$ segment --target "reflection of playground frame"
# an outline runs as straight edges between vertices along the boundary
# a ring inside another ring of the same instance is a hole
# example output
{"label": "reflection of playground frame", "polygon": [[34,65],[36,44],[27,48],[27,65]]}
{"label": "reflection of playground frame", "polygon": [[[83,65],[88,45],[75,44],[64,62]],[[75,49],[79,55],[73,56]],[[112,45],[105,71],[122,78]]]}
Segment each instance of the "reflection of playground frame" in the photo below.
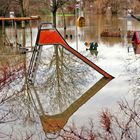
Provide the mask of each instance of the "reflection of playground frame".
{"label": "reflection of playground frame", "polygon": [[72,115],[75,112],[84,104],[93,96],[101,89],[111,80],[109,79],[104,77],[102,78],[94,85],[87,91],[78,99],[73,103],[63,112],[62,113],[50,116],[51,115],[41,115],[40,117],[43,128],[46,133],[57,132],[58,132],[64,127],[68,120]]}
{"label": "reflection of playground frame", "polygon": [[31,59],[28,72],[28,78],[30,83],[31,81],[31,85],[33,85],[35,79],[39,61],[43,45],[60,45],[64,47],[64,48],[72,53],[98,72],[104,76],[103,78],[102,78],[94,85],[87,91],[76,101],[72,104],[71,104],[69,108],[68,108],[63,112],[62,113],[50,116],[45,114],[37,92],[36,92],[34,88],[34,92],[36,96],[37,101],[42,114],[40,116],[41,122],[44,130],[46,134],[49,133],[55,133],[60,131],[64,126],[67,122],[71,115],[80,107],[85,103],[93,96],[110,81],[115,78],[103,70],[95,64],[82,55],[67,44],[67,43],[63,38],[59,32],[49,23],[44,23],[40,25],[36,43]]}

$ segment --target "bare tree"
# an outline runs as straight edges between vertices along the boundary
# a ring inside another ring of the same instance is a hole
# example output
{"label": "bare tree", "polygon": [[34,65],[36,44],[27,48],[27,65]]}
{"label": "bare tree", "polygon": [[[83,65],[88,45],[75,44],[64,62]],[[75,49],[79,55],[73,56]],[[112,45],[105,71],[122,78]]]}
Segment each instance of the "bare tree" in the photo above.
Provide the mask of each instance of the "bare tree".
{"label": "bare tree", "polygon": [[139,132],[140,130],[140,117],[139,113],[140,108],[139,103],[139,98],[136,99],[134,99],[133,103],[130,107],[130,104],[125,100],[120,100],[122,101],[118,102],[119,106],[119,113],[115,114],[116,113],[112,113],[107,109],[102,112],[100,116],[100,123],[97,128],[97,126],[96,123],[92,120],[90,120],[90,127],[84,126],[79,129],[78,128],[74,122],[71,126],[64,128],[59,135],[61,137],[64,139],[89,140],[96,140],[100,139],[111,140],[136,140],[140,138]]}
{"label": "bare tree", "polygon": [[6,0],[1,0],[0,3],[1,7],[0,8],[0,15],[5,17],[7,13],[12,0],[8,0],[4,1]]}
{"label": "bare tree", "polygon": [[25,17],[26,16],[29,14],[29,0],[12,0],[12,6],[11,7],[15,5],[16,3],[16,8],[20,8],[19,9],[21,16]]}

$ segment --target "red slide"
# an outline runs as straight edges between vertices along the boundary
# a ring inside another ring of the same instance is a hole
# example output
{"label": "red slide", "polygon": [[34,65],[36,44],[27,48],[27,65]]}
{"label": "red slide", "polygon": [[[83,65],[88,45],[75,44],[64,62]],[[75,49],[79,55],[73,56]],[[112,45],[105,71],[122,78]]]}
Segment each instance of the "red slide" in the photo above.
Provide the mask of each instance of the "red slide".
{"label": "red slide", "polygon": [[[87,64],[93,68],[105,77],[109,79],[113,79],[114,77],[109,74],[95,64],[81,54],[74,49],[68,45],[68,44],[56,28],[47,28],[49,29],[40,28],[43,26],[40,26],[39,33],[37,39],[36,45],[42,46],[43,45],[49,45],[56,44],[61,45],[66,49],[72,53],[83,61]],[[48,23],[44,23],[41,25],[46,24]]]}

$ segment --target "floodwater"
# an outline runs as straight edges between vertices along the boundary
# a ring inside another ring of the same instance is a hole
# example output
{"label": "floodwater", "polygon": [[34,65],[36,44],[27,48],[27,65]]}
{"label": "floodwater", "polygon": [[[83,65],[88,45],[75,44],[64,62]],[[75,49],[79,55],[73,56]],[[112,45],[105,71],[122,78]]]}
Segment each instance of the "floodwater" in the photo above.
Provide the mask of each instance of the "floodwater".
{"label": "floodwater", "polygon": [[[34,134],[34,139],[44,139],[44,135],[42,131],[42,125],[46,133],[59,131],[66,125],[70,125],[74,121],[78,127],[88,124],[91,117],[97,124],[99,121],[99,114],[106,108],[110,109],[112,113],[118,113],[119,111],[117,102],[124,99],[127,100],[130,105],[133,103],[133,99],[138,96],[139,83],[138,76],[140,72],[139,69],[139,54],[135,54],[131,42],[131,38],[127,38],[126,34],[128,30],[139,30],[140,26],[140,23],[130,18],[125,18],[114,16],[94,16],[91,14],[85,14],[86,26],[81,28],[75,26],[75,18],[71,17],[66,17],[66,34],[69,36],[66,40],[71,47],[75,49],[83,55],[115,78],[111,80],[104,79],[102,75],[61,46],[54,47],[50,45],[43,46],[39,63],[36,72],[35,84],[31,88],[26,82],[26,78],[21,76],[24,72],[20,71],[13,82],[3,87],[1,91],[2,95],[7,93],[11,96],[15,91],[16,95],[8,101],[11,103],[7,103],[3,106],[7,108],[11,105],[17,109],[13,108],[13,117],[15,112],[17,115],[18,121],[10,124],[7,122],[3,130],[4,131],[11,126],[11,128],[18,124],[18,127],[13,130],[19,129],[26,131],[31,129]],[[93,41],[98,43],[98,54],[96,58],[89,50],[86,51],[85,41]],[[117,31],[121,30],[122,36],[120,37],[101,37],[100,35],[102,31],[107,29],[110,31]],[[13,61],[8,55],[8,59],[1,54],[1,58],[6,58],[0,64],[4,66],[4,61],[7,63],[14,63],[14,61],[19,61],[19,57],[13,56]],[[63,28],[62,17],[58,19],[58,29],[62,35],[64,35]],[[37,33],[37,28],[33,28],[33,44],[35,44]],[[27,58],[26,63],[28,68],[32,52],[29,52],[26,57]],[[26,30],[28,37],[26,41],[27,46],[30,46],[29,29]],[[11,39],[10,35],[14,33],[7,27],[7,34]],[[55,128],[52,128],[48,123],[54,124]],[[59,124],[59,128],[56,128],[56,124],[53,120]],[[19,55],[23,60],[26,56]],[[15,106],[20,104],[19,109]],[[17,33],[21,36],[21,31]],[[32,100],[33,105],[29,104]],[[26,64],[24,60],[22,64]],[[20,42],[23,40],[19,38]],[[78,41],[75,41],[77,37]],[[127,51],[129,46],[129,52]],[[46,125],[44,121],[47,121]],[[29,87],[29,89],[25,86]]]}

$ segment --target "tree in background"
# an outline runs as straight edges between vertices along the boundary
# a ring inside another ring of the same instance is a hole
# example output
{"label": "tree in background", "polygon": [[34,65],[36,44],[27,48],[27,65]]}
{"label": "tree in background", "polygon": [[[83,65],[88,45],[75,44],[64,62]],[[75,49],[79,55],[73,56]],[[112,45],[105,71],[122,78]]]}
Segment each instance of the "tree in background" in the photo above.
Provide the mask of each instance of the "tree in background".
{"label": "tree in background", "polygon": [[11,0],[5,0],[7,1],[3,0],[0,0],[0,6],[1,4],[0,11],[0,16],[4,16],[5,17],[8,11],[9,7],[11,3]]}
{"label": "tree in background", "polygon": [[20,12],[21,16],[25,17],[26,16],[30,13],[28,13],[29,11],[29,0],[12,0],[16,2],[16,3],[19,7]]}
{"label": "tree in background", "polygon": [[56,14],[59,8],[63,8],[61,7],[63,6],[71,0],[50,0],[50,8],[52,13],[53,19],[53,23],[56,28]]}

